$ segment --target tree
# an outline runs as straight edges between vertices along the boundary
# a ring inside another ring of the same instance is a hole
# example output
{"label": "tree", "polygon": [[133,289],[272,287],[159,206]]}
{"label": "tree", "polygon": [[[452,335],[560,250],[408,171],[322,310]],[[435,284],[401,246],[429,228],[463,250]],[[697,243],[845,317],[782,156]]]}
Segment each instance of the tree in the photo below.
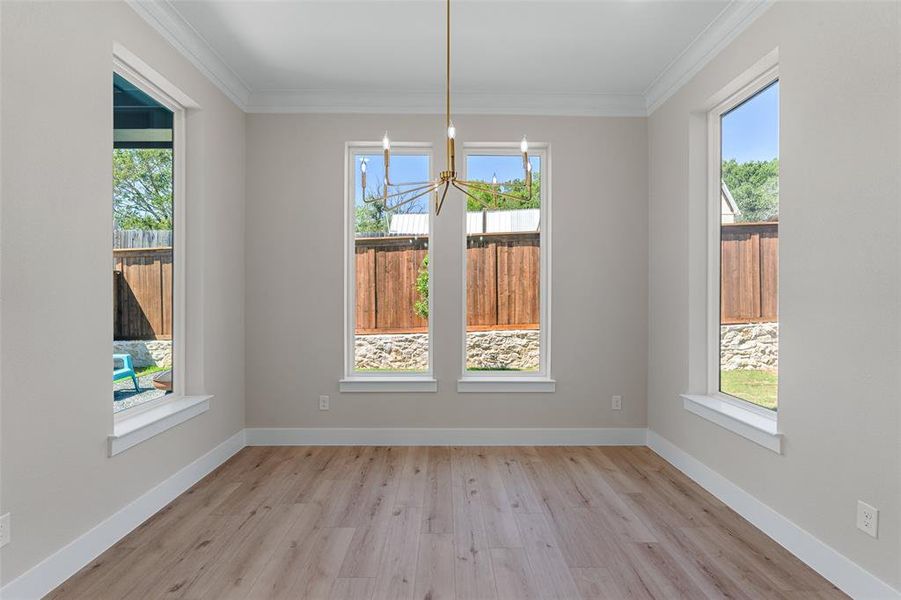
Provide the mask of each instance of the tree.
{"label": "tree", "polygon": [[[355,209],[355,231],[358,235],[368,233],[383,234],[389,232],[390,218],[391,214],[420,214],[426,212],[430,195],[426,195],[411,202],[390,210],[386,209],[382,202],[383,189],[380,185],[377,189],[371,190],[367,189],[365,193],[366,202],[361,205],[357,205]],[[388,199],[389,206],[396,206],[404,202],[406,198],[413,197],[413,192]],[[389,193],[396,193],[397,189],[391,189]]]}
{"label": "tree", "polygon": [[722,163],[722,178],[732,195],[741,213],[736,220],[740,222],[752,222],[778,220],[779,181],[779,168],[778,157],[768,161],[751,161],[739,163],[733,158]]}
{"label": "tree", "polygon": [[[521,179],[516,179],[500,184],[499,191],[508,194],[517,195],[519,199],[512,199],[499,196],[495,197],[489,189],[481,190],[466,188],[470,193],[478,199],[477,201],[467,196],[467,211],[477,211],[485,209],[515,209],[540,208],[540,189],[541,184],[540,173],[533,173],[531,194],[527,193],[525,181]],[[482,182],[489,186],[489,182]]]}
{"label": "tree", "polygon": [[113,207],[115,226],[120,229],[171,230],[173,225],[173,156],[171,149],[113,149]]}
{"label": "tree", "polygon": [[429,315],[429,256],[426,254],[420,266],[414,287],[420,298],[414,302],[414,310],[415,314],[424,319],[428,319]]}

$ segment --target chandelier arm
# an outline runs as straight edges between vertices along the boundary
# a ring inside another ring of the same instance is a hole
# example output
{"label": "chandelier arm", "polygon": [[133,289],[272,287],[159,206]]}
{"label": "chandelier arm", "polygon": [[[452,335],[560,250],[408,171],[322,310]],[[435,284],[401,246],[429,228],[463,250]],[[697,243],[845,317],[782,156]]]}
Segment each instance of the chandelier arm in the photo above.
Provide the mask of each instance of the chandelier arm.
{"label": "chandelier arm", "polygon": [[483,202],[477,198],[466,189],[458,184],[456,181],[451,183],[455,188],[462,192],[477,203],[481,204]]}
{"label": "chandelier arm", "polygon": [[385,210],[389,212],[393,211],[420,198],[429,194],[437,189],[440,184],[430,185],[427,189],[418,193],[412,197],[405,199],[400,202],[389,207],[385,206]]}
{"label": "chandelier arm", "polygon": [[[518,195],[501,192],[491,187],[491,184],[484,184],[484,188],[480,182],[475,182],[463,180],[457,180],[457,183],[472,189],[489,192],[510,200],[521,200],[528,199]],[[480,199],[479,203],[483,203]]]}
{"label": "chandelier arm", "polygon": [[[440,199],[441,200],[437,202],[435,215],[437,216],[439,215],[445,199],[447,195],[448,190],[450,186],[450,182],[446,181],[444,184],[444,189]],[[436,186],[436,193],[438,188]],[[440,182],[438,186],[440,188]]]}
{"label": "chandelier arm", "polygon": [[434,187],[439,183],[436,181],[431,181],[417,187],[411,189],[403,190],[390,194],[376,198],[372,201],[385,200],[406,194],[416,193],[427,188]]}

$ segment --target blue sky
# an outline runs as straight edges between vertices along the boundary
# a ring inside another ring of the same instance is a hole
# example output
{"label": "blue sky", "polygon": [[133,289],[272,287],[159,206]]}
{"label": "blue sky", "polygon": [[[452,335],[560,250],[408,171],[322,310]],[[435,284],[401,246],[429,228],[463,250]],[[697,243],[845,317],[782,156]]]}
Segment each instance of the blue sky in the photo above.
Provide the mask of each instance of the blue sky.
{"label": "blue sky", "polygon": [[739,162],[770,160],[778,157],[779,119],[779,84],[776,82],[746,102],[722,117],[722,160],[735,159]]}
{"label": "blue sky", "polygon": [[[522,160],[519,155],[502,156],[470,155],[467,159],[467,178],[491,181],[492,175],[496,174],[499,182],[523,178]],[[411,155],[391,154],[391,179],[396,182],[425,181],[430,179],[428,160],[427,155]],[[367,187],[373,191],[379,187],[384,176],[383,154],[356,155],[355,178],[355,204],[362,205],[361,175],[360,158],[367,158]],[[428,196],[416,200],[417,211],[426,212],[428,205]],[[534,173],[540,173],[540,157],[531,156],[530,161]],[[442,169],[434,168],[435,173]]]}

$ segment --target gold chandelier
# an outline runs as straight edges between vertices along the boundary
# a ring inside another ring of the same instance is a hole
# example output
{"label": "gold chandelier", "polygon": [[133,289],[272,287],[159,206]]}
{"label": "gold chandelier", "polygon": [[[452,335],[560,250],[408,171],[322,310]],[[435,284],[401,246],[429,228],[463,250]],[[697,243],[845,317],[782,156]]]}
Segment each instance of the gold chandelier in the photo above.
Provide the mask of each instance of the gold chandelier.
{"label": "gold chandelier", "polygon": [[[390,181],[390,141],[387,130],[382,140],[383,148],[385,180],[382,195],[366,198],[366,160],[361,161],[362,188],[364,203],[381,203],[385,211],[393,211],[431,193],[435,193],[435,214],[439,215],[450,186],[453,187],[480,204],[484,202],[472,193],[478,191],[490,193],[495,202],[500,197],[516,200],[523,200],[521,196],[500,191],[500,185],[494,176],[491,183],[464,180],[457,177],[455,158],[455,142],[456,130],[451,117],[450,64],[451,51],[450,44],[450,0],[446,0],[446,120],[447,142],[447,169],[440,172],[439,177],[430,181],[394,183]],[[525,184],[525,198],[531,197],[532,185],[531,166],[528,155],[528,141],[524,135],[520,144]],[[389,186],[399,190],[389,194]],[[389,206],[391,199],[398,199],[395,203]]]}

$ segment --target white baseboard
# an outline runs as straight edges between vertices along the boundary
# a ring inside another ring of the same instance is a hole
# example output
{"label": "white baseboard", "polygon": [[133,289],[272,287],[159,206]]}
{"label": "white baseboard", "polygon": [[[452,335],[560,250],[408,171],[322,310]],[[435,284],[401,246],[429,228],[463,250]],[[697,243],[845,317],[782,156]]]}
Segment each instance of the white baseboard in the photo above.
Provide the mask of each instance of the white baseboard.
{"label": "white baseboard", "polygon": [[646,445],[646,428],[641,428],[247,428],[247,446],[276,445],[425,445],[429,446],[466,445]]}
{"label": "white baseboard", "polygon": [[777,542],[839,588],[855,599],[880,600],[901,599],[901,593],[851,560],[823,542],[730,481],[652,430],[647,432],[647,445],[658,454]]}
{"label": "white baseboard", "polygon": [[241,430],[207,453],[174,474],[82,535],[0,589],[0,597],[4,600],[36,600],[47,594],[134,529],[144,521],[231,457],[245,446],[245,431]]}

